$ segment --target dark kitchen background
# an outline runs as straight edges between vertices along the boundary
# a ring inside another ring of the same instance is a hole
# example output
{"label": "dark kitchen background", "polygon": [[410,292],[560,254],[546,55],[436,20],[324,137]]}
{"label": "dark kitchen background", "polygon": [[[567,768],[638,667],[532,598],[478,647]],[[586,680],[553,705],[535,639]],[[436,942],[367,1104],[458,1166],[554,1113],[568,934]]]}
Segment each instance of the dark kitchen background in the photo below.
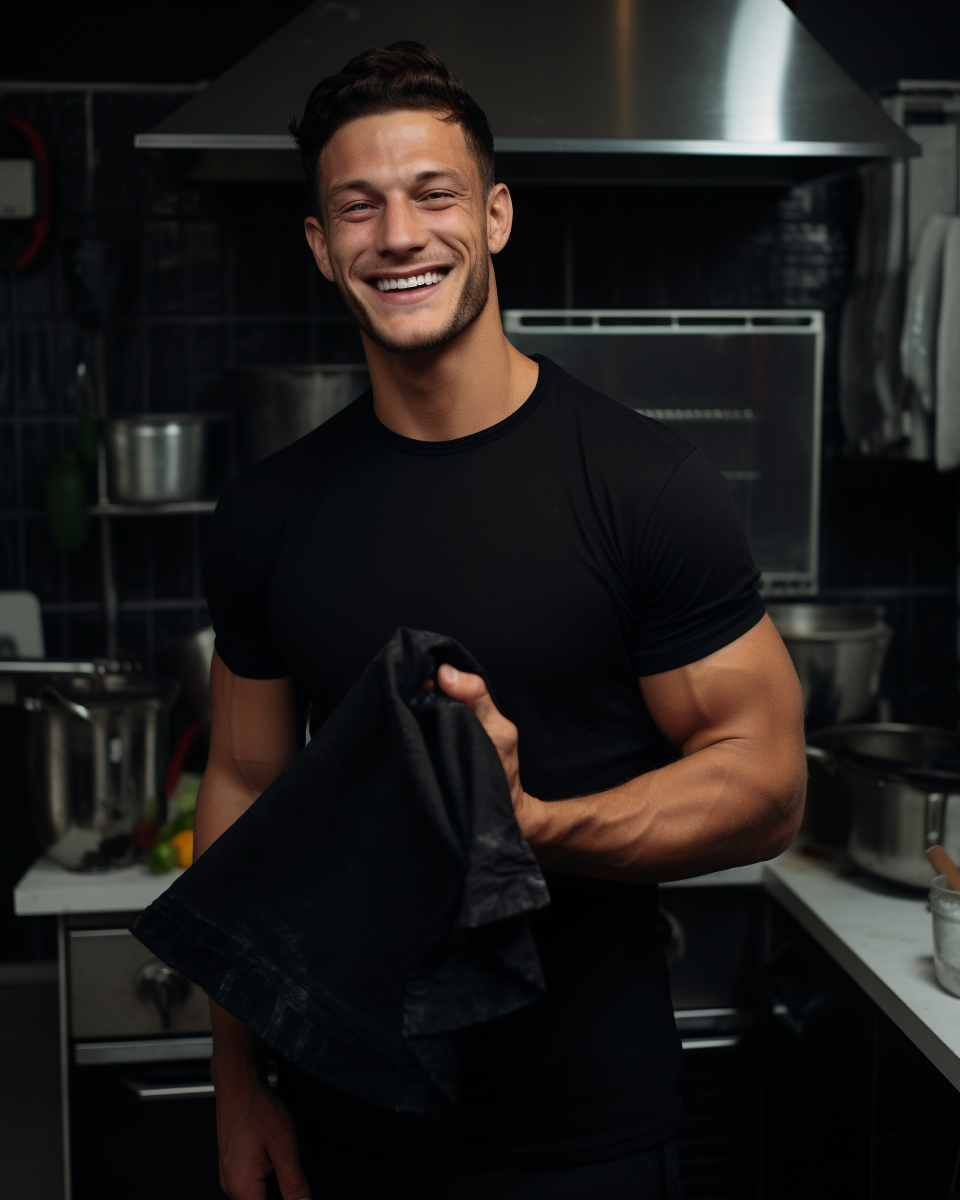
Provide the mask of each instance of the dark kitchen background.
{"label": "dark kitchen background", "polygon": [[[214,79],[301,10],[305,1],[238,6],[195,0],[152,7],[92,1],[82,5],[23,4],[3,14],[0,40],[0,116],[23,117],[36,127],[50,151],[54,192],[52,233],[40,255],[22,272],[0,271],[0,589],[29,589],[41,599],[47,656],[82,659],[106,651],[98,521],[92,521],[86,546],[72,555],[58,553],[47,530],[45,501],[48,473],[78,441],[85,390],[76,366],[94,359],[97,327],[103,327],[109,413],[229,412],[222,376],[231,365],[359,361],[361,343],[335,291],[318,274],[302,234],[307,192],[299,182],[197,182],[186,155],[133,149],[133,138],[185,103],[200,80]],[[931,462],[861,456],[846,445],[838,405],[839,324],[853,269],[862,199],[858,175],[782,190],[764,187],[515,187],[515,233],[495,265],[503,308],[821,308],[826,316],[819,595],[824,599],[882,603],[894,632],[881,687],[882,717],[954,728],[958,719],[958,471],[939,473]],[[955,0],[792,0],[795,14],[861,86],[874,91],[901,79],[960,79],[960,4]],[[120,651],[152,672],[165,641],[207,623],[202,564],[208,516],[180,515],[113,520],[120,606]],[[710,1155],[725,1138],[739,1155],[734,1126],[755,1123],[755,1094],[704,1062],[688,1113]],[[55,953],[52,917],[14,918],[7,897],[0,908],[0,960],[49,960]],[[729,958],[731,929],[748,945],[759,941],[762,921],[756,897],[716,899],[716,923],[696,948],[713,967],[708,942]],[[94,238],[110,248],[102,290],[94,296],[76,280],[77,245]],[[19,1081],[38,1071],[36,1058],[15,1057],[30,1035],[9,1027],[0,1053]],[[8,845],[21,831],[0,803],[0,836],[25,870],[40,847]],[[722,1166],[738,1181],[756,1168],[743,1154]],[[838,1136],[848,1133],[846,1090],[836,1095]],[[692,901],[676,892],[669,903],[682,918]]]}
{"label": "dark kitchen background", "polygon": [[[22,116],[34,124],[51,150],[54,191],[54,232],[40,257],[24,272],[0,272],[0,587],[30,589],[42,602],[48,655],[79,658],[105,651],[97,521],[83,550],[60,555],[45,529],[46,474],[77,441],[81,386],[76,367],[92,356],[91,297],[72,282],[75,245],[80,238],[105,239],[117,261],[103,298],[109,412],[223,411],[223,369],[243,364],[358,360],[360,345],[333,287],[319,277],[302,237],[305,191],[300,183],[190,182],[186,162],[162,151],[134,151],[132,139],[189,98],[188,81],[214,77],[300,9],[298,3],[225,13],[219,4],[168,5],[154,16],[116,4],[40,7],[15,14],[3,40],[0,78],[32,81],[0,90],[0,115]],[[845,449],[837,408],[836,365],[839,314],[850,280],[860,201],[860,182],[854,177],[781,191],[764,188],[516,188],[516,231],[496,266],[503,307],[822,307],[827,318],[821,531],[821,597],[883,603],[895,632],[882,683],[889,711],[897,719],[952,725],[958,713],[956,640],[957,472],[939,474],[931,463],[861,458]],[[158,645],[205,622],[202,571],[205,516],[115,520],[123,654],[152,669]],[[924,37],[928,21],[943,31],[949,5],[796,2],[795,11],[860,83],[870,88],[899,77],[956,78],[956,40]]]}

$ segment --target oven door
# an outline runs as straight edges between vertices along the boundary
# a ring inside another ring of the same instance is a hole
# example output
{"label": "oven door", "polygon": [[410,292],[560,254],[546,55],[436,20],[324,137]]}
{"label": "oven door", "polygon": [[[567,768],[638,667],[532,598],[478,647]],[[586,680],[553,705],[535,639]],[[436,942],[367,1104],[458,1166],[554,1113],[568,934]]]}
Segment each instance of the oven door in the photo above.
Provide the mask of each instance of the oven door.
{"label": "oven door", "polygon": [[65,934],[69,1003],[68,1080],[72,1200],[222,1200],[218,1173],[214,1094],[209,1071],[212,1046],[207,998],[186,980],[160,963],[125,928],[133,914],[113,914],[101,917],[70,917]]}

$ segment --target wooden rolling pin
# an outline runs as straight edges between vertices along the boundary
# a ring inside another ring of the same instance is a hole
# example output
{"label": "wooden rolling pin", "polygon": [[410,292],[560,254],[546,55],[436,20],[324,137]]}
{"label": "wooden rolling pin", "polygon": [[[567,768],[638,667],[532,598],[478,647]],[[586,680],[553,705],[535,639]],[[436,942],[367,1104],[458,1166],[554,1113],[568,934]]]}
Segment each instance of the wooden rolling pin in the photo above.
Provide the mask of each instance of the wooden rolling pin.
{"label": "wooden rolling pin", "polygon": [[934,845],[925,851],[928,859],[937,872],[945,877],[948,887],[952,890],[960,892],[960,870],[942,846]]}

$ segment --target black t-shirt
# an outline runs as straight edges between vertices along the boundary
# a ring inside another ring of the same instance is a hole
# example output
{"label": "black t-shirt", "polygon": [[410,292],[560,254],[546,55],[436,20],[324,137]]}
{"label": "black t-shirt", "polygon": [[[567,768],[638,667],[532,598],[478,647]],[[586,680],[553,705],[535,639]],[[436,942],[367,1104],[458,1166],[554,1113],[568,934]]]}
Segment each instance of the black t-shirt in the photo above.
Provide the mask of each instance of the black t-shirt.
{"label": "black t-shirt", "polygon": [[[644,706],[637,679],[701,659],[748,631],[763,615],[754,566],[725,482],[697,449],[676,433],[587,388],[539,355],[539,380],[527,401],[507,419],[479,433],[446,442],[417,441],[395,434],[377,421],[369,392],[307,436],[241,474],[226,490],[213,521],[208,558],[208,598],[221,658],[235,674],[252,678],[293,677],[310,699],[314,726],[324,720],[400,625],[455,637],[484,665],[500,710],[518,726],[521,778],[528,793],[550,801],[604,790],[675,758]],[[544,1002],[463,1036],[459,1109],[444,1118],[390,1117],[404,1144],[477,1159],[557,1162],[600,1159],[642,1150],[672,1135],[678,1122],[679,1045],[672,1017],[668,977],[656,935],[656,888],[550,873],[551,905],[533,922],[548,989]]]}

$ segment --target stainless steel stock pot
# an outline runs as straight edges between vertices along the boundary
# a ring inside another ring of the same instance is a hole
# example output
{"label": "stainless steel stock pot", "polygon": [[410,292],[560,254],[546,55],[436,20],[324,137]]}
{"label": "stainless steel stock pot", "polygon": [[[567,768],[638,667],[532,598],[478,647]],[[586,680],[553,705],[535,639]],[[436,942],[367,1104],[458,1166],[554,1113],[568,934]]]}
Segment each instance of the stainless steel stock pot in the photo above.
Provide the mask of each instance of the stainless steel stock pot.
{"label": "stainless steel stock pot", "polygon": [[26,704],[32,715],[31,745],[33,792],[36,820],[46,854],[67,869],[95,872],[131,863],[137,852],[134,835],[138,821],[151,810],[162,814],[167,710],[176,693],[176,685],[150,682],[120,673],[96,678],[76,678],[43,683]]}
{"label": "stainless steel stock pot", "polygon": [[901,724],[851,724],[818,730],[808,736],[807,757],[826,769],[853,798],[848,850],[852,858],[866,870],[894,881],[914,887],[928,887],[935,872],[924,855],[927,847],[940,842],[955,860],[960,859],[960,735],[948,730]]}
{"label": "stainless steel stock pot", "polygon": [[881,606],[799,603],[770,603],[766,610],[784,641],[799,676],[805,702],[808,729],[863,719],[867,715],[879,691],[881,670],[892,633]]}

